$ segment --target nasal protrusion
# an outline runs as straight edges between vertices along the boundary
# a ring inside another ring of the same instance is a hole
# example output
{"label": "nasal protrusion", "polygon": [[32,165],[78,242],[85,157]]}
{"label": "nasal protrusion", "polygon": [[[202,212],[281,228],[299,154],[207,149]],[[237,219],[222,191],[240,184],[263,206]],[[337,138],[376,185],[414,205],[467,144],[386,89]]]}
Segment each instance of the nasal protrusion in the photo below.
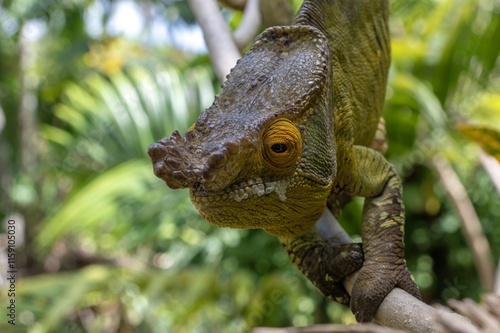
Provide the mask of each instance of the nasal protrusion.
{"label": "nasal protrusion", "polygon": [[[242,165],[248,162],[246,155],[241,155],[242,150],[237,142],[229,142],[217,147],[211,152],[206,151],[207,147],[202,147],[195,149],[191,140],[188,139],[194,135],[188,131],[185,138],[181,137],[179,133],[175,131],[170,138],[164,138],[148,147],[148,154],[152,161],[155,175],[163,180],[169,187],[174,189],[183,188],[195,188],[201,185],[208,191],[218,191],[228,186],[238,175]],[[244,141],[248,147],[243,151],[251,152],[249,151],[254,148],[246,141]]]}
{"label": "nasal protrusion", "polygon": [[196,170],[192,162],[190,162],[190,157],[184,148],[182,138],[176,130],[172,135],[170,139],[164,138],[148,147],[148,154],[152,162],[155,175],[163,180],[169,187],[174,189],[190,187],[197,182],[199,182],[200,175],[200,171]]}

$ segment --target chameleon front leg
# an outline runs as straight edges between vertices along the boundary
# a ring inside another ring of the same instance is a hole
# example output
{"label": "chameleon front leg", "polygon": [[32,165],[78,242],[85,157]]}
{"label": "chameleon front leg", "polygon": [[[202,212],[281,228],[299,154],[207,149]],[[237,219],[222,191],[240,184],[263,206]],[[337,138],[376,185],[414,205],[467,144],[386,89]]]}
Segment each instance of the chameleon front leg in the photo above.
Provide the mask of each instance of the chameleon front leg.
{"label": "chameleon front leg", "polygon": [[405,218],[402,197],[402,183],[393,166],[386,161],[384,157],[374,150],[364,147],[354,146],[354,167],[349,169],[351,173],[349,188],[352,196],[365,196],[362,218],[362,233],[364,257],[364,262],[353,287],[351,298],[351,308],[358,322],[371,321],[382,301],[389,292],[397,286],[420,299],[420,293],[404,261],[404,224]]}
{"label": "chameleon front leg", "polygon": [[[370,146],[374,150],[378,152],[382,155],[385,155],[388,145],[387,135],[385,121],[383,117],[380,117],[375,135]],[[330,210],[337,219],[341,214],[344,208],[353,198],[345,192],[347,191],[342,191],[339,193],[333,193],[329,196],[327,204]]]}
{"label": "chameleon front leg", "polygon": [[354,244],[343,230],[337,230],[332,226],[330,221],[333,217],[329,210],[325,208],[325,213],[311,230],[306,234],[294,237],[280,237],[280,240],[294,265],[313,283],[324,296],[335,301],[348,306],[350,301],[350,297],[343,284],[343,279],[347,276],[360,269],[363,263],[363,253],[361,244]]}

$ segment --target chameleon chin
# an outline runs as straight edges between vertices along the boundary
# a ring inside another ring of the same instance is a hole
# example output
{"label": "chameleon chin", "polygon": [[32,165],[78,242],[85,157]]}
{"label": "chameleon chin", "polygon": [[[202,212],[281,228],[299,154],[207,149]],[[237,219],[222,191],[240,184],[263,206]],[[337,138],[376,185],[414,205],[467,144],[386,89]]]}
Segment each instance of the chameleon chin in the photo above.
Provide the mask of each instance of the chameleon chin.
{"label": "chameleon chin", "polygon": [[[380,142],[385,140],[382,112],[390,57],[387,0],[305,0],[292,26],[269,28],[256,38],[255,43],[231,71],[221,93],[183,137],[178,132],[151,145],[148,151],[156,175],[172,188],[189,188],[192,202],[207,221],[219,226],[237,228],[260,228],[275,236],[281,241],[293,262],[326,297],[350,306],[358,321],[363,322],[371,320],[385,296],[396,286],[420,299],[420,294],[404,261],[404,212],[401,181],[393,168],[382,155]],[[365,197],[362,219],[362,244],[339,244],[332,240],[321,238],[314,226],[325,209],[330,209],[335,216],[339,215],[345,203],[353,196]],[[355,271],[360,271],[350,297],[343,286],[343,279]]]}

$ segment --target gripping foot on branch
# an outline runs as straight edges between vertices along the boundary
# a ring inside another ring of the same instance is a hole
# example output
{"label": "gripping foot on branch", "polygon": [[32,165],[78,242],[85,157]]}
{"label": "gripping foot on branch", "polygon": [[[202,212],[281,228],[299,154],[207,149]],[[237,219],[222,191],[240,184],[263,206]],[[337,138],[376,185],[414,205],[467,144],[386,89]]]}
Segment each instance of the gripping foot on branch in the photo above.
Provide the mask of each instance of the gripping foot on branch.
{"label": "gripping foot on branch", "polygon": [[344,278],[360,269],[363,263],[363,253],[361,244],[357,243],[343,244],[339,244],[335,239],[323,239],[318,235],[317,231],[313,229],[309,233],[293,238],[284,238],[280,239],[291,260],[298,268],[318,289],[324,296],[339,303],[349,306],[350,302],[350,297],[343,284]]}

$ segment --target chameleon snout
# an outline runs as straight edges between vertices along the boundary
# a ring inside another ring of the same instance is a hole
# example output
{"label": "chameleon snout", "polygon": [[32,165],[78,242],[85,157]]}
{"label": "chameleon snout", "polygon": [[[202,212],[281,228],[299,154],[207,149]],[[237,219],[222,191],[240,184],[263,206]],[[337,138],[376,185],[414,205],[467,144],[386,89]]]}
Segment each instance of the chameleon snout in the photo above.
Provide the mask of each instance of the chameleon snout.
{"label": "chameleon snout", "polygon": [[188,188],[205,191],[218,191],[222,190],[231,184],[239,173],[235,171],[242,167],[244,161],[238,156],[241,151],[239,145],[233,142],[229,142],[219,147],[215,147],[212,152],[207,152],[208,149],[202,149],[190,142],[189,137],[183,138],[176,130],[170,138],[164,138],[148,147],[148,154],[152,161],[155,175],[166,183],[171,189]]}
{"label": "chameleon snout", "polygon": [[201,170],[195,166],[189,158],[189,155],[181,143],[184,141],[178,132],[176,130],[170,138],[164,138],[148,147],[148,154],[152,162],[155,175],[166,183],[169,187],[174,189],[192,187],[201,178]]}

